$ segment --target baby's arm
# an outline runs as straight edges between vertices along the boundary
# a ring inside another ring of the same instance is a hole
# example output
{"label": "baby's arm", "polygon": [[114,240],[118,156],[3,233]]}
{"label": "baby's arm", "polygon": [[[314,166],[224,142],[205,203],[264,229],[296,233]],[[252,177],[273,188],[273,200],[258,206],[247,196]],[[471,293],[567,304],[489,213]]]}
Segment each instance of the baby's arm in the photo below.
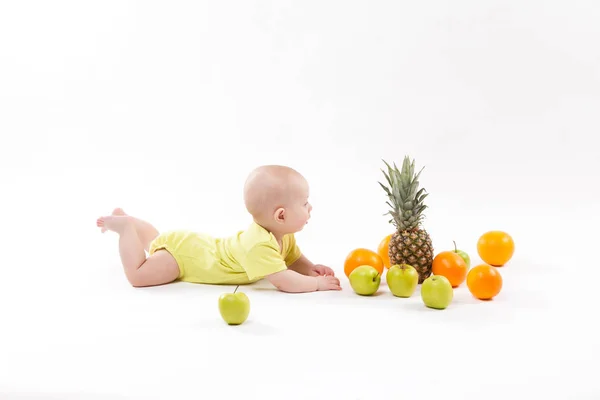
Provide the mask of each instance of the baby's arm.
{"label": "baby's arm", "polygon": [[330,268],[320,264],[316,265],[314,264],[302,254],[299,259],[289,266],[288,268],[297,272],[303,275],[312,276],[328,275],[335,276],[334,271]]}
{"label": "baby's arm", "polygon": [[314,270],[315,265],[302,254],[299,259],[289,266],[288,268],[299,273],[300,274],[308,276],[316,276],[320,275]]}
{"label": "baby's arm", "polygon": [[297,293],[331,290],[341,290],[339,279],[333,276],[309,276],[303,275],[291,269],[287,269],[267,276],[266,279],[278,289],[284,292]]}

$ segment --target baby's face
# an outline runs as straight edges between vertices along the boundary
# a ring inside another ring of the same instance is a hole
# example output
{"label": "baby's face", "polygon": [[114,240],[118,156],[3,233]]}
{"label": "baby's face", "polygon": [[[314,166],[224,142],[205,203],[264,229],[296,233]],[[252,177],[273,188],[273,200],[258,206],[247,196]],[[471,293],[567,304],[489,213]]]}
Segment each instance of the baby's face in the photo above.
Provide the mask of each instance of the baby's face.
{"label": "baby's face", "polygon": [[286,208],[286,222],[287,229],[291,232],[297,232],[302,230],[310,218],[312,207],[309,201],[309,186],[305,179],[299,179],[298,184],[292,188],[292,193],[290,193],[289,201]]}

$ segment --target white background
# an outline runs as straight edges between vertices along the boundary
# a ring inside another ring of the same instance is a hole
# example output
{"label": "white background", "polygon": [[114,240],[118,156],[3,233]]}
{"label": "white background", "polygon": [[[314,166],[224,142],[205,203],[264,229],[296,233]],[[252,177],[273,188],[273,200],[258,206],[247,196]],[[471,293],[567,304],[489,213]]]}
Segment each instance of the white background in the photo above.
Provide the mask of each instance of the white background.
{"label": "white background", "polygon": [[[0,244],[0,399],[162,398],[409,399],[498,399],[521,394],[560,399],[597,399],[600,393],[597,377],[598,341],[598,260],[596,255],[600,166],[594,136],[600,129],[600,6],[594,1],[555,2],[529,1],[418,2],[370,1],[237,1],[225,2],[193,1],[157,2],[8,1],[0,3]],[[331,265],[342,279],[343,292],[285,295],[262,282],[244,289],[253,303],[249,321],[236,329],[225,325],[217,313],[217,296],[230,288],[183,284],[136,290],[128,286],[119,263],[116,235],[98,233],[94,219],[118,206],[165,229],[190,228],[220,236],[232,234],[249,223],[240,193],[249,169],[267,163],[287,164],[301,171],[311,183],[312,221],[297,237],[303,251],[313,261]],[[504,291],[493,302],[477,302],[463,285],[455,291],[455,300],[445,312],[425,309],[418,293],[406,300],[393,298],[383,283],[379,295],[368,299],[353,294],[343,273],[343,259],[355,247],[373,248],[393,229],[387,222],[381,159],[401,164],[405,154],[414,157],[429,195],[425,228],[431,233],[436,252],[452,248],[453,239],[479,264],[475,241],[485,231],[499,228],[512,234],[518,250],[503,269]]]}

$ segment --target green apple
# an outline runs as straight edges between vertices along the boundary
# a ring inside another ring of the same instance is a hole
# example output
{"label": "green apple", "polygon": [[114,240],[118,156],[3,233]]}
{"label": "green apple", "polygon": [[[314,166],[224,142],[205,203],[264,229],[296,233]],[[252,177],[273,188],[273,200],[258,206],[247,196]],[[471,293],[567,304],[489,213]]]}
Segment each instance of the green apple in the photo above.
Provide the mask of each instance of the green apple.
{"label": "green apple", "polygon": [[423,281],[421,289],[421,296],[424,303],[427,307],[435,309],[446,309],[453,299],[453,289],[449,281],[445,276],[439,275],[432,275]]}
{"label": "green apple", "polygon": [[352,289],[358,294],[367,296],[375,293],[379,289],[381,278],[381,276],[375,268],[369,265],[363,265],[356,268],[350,273],[349,278]]}
{"label": "green apple", "polygon": [[470,257],[466,252],[462,250],[458,250],[456,247],[456,243],[454,242],[453,242],[455,247],[454,252],[458,254],[465,262],[468,270],[470,267],[471,262]]}
{"label": "green apple", "polygon": [[406,264],[395,264],[386,272],[386,280],[389,288],[393,295],[399,297],[407,298],[411,296],[417,288],[419,275],[416,269],[410,265]]}
{"label": "green apple", "polygon": [[233,293],[225,293],[220,296],[218,302],[219,310],[222,317],[225,322],[230,325],[239,325],[246,321],[250,311],[250,301],[246,294],[242,292],[237,292],[238,286]]}

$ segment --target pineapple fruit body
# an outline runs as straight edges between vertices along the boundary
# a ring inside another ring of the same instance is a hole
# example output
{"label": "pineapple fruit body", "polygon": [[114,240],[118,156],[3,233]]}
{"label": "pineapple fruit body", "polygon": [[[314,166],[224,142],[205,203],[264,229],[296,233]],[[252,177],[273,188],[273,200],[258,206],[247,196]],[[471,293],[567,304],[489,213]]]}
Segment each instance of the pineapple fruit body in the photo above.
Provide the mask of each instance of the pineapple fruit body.
{"label": "pineapple fruit body", "polygon": [[433,256],[433,247],[431,239],[428,233],[424,230],[420,229],[410,230],[396,231],[392,236],[389,243],[389,250],[388,254],[390,258],[391,265],[400,264],[408,264],[414,267],[417,271],[419,275],[419,279],[418,283],[420,284],[431,275]]}

